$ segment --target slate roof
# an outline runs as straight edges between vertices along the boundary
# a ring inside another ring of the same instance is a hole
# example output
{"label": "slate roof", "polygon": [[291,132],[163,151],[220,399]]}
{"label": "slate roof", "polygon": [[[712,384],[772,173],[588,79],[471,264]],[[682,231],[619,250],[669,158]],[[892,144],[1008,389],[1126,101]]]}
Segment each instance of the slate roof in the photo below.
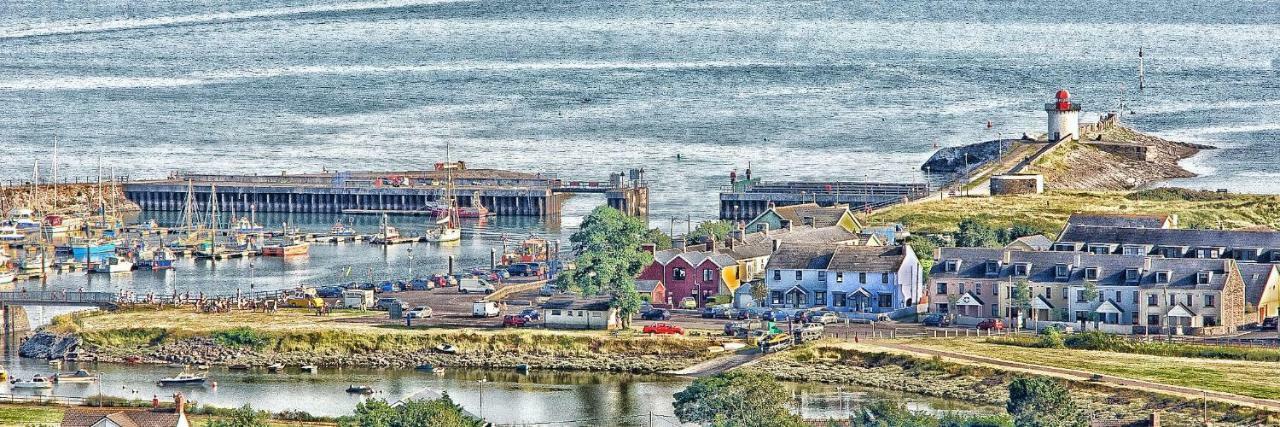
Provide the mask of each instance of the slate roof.
{"label": "slate roof", "polygon": [[181,415],[173,411],[155,412],[150,410],[111,408],[68,408],[60,425],[64,427],[90,427],[107,417],[113,422],[124,427],[172,427],[177,425]]}
{"label": "slate roof", "polygon": [[1071,215],[1068,221],[1068,225],[1094,226],[1113,227],[1146,228],[1163,228],[1165,224],[1169,219],[1169,215],[1115,214],[1093,213],[1076,213]]}
{"label": "slate roof", "polygon": [[650,293],[654,291],[657,287],[660,282],[659,280],[636,280],[636,291],[644,293]]}
{"label": "slate roof", "polygon": [[[1154,257],[1130,256],[1111,254],[1101,255],[1082,252],[1060,252],[1018,251],[990,248],[942,248],[930,274],[931,278],[940,280],[959,279],[988,279],[1011,280],[1026,279],[1031,282],[1040,283],[1056,282],[1065,283],[1084,283],[1088,269],[1097,268],[1096,284],[1112,286],[1171,287],[1203,287],[1221,289],[1234,262],[1230,260],[1214,259],[1182,258],[1169,259]],[[1197,285],[1197,275],[1202,271],[1214,272],[1209,284]],[[1129,268],[1141,269],[1139,280],[1135,282],[1127,280],[1126,273]],[[1157,271],[1168,271],[1170,275],[1168,283],[1156,283]],[[1069,267],[1066,278],[1058,279],[1057,267],[1060,263]],[[948,261],[961,260],[958,271],[946,272]],[[1015,275],[1015,266],[1028,263],[1027,275]],[[993,260],[999,263],[994,274],[988,274],[987,262]]]}
{"label": "slate roof", "polygon": [[1265,291],[1272,272],[1277,267],[1273,264],[1251,263],[1239,263],[1237,265],[1243,280],[1245,287],[1245,294],[1246,302],[1257,305]]}
{"label": "slate roof", "polygon": [[[847,205],[837,205],[829,207],[823,207],[813,203],[804,203],[795,205],[775,207],[773,210],[777,215],[790,222],[792,226],[796,227],[805,226],[811,226],[817,228],[832,226],[837,224],[842,216],[848,211]],[[805,218],[812,218],[812,223],[806,222]]]}
{"label": "slate roof", "polygon": [[1037,234],[1035,235],[1020,237],[1016,239],[1005,247],[1012,247],[1014,242],[1025,244],[1033,250],[1042,251],[1049,251],[1052,247],[1053,241],[1044,235]]}
{"label": "slate roof", "polygon": [[1160,246],[1211,247],[1238,248],[1280,249],[1280,232],[1267,231],[1219,230],[1184,229],[1170,229],[1086,226],[1068,224],[1057,242],[1130,244]]}
{"label": "slate roof", "polygon": [[796,227],[790,230],[772,230],[767,233],[763,232],[748,233],[743,236],[739,243],[751,244],[768,243],[775,239],[785,243],[837,243],[864,244],[868,236],[851,232],[839,226],[815,227]]}
{"label": "slate roof", "polygon": [[610,297],[560,297],[551,299],[542,305],[542,308],[546,310],[574,310],[597,311],[605,311],[609,310]]}
{"label": "slate roof", "polygon": [[784,244],[770,258],[767,269],[782,269],[793,270],[802,269],[817,270],[877,272],[884,271],[897,271],[905,259],[905,251],[902,246],[888,247],[877,247],[838,245]]}

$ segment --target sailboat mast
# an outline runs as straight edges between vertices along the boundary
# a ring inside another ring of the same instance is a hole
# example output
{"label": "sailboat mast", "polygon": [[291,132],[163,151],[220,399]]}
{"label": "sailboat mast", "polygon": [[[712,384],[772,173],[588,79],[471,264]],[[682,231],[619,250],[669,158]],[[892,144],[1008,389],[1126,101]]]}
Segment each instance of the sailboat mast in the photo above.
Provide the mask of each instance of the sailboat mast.
{"label": "sailboat mast", "polygon": [[57,138],[55,134],[53,145],[52,164],[52,206],[51,213],[57,213],[58,209],[58,196],[57,187],[58,181],[57,142]]}

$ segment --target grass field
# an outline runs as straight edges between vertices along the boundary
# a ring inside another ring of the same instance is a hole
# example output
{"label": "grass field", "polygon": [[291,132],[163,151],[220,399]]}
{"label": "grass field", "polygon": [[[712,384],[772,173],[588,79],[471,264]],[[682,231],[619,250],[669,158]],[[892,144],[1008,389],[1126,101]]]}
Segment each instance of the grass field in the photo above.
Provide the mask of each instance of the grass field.
{"label": "grass field", "polygon": [[60,407],[28,405],[0,404],[0,426],[55,426],[59,425],[62,419],[63,409]]}
{"label": "grass field", "polygon": [[1063,349],[1029,348],[958,339],[936,340],[912,340],[911,345],[926,348],[937,349],[1044,366],[1081,370],[1180,386],[1199,388],[1260,398],[1271,399],[1280,399],[1280,384],[1275,381],[1274,374],[1280,371],[1280,362],[1243,361],[1157,356],[1099,351]]}
{"label": "grass field", "polygon": [[1280,196],[1232,194],[1205,200],[1195,197],[1156,197],[1153,192],[1120,192],[1052,191],[1037,195],[993,197],[954,197],[941,200],[934,199],[892,207],[871,217],[869,223],[900,222],[909,226],[913,232],[936,233],[948,233],[956,231],[960,219],[973,216],[985,218],[994,226],[1009,227],[1016,223],[1027,224],[1056,234],[1073,212],[1087,212],[1139,214],[1177,214],[1182,228],[1240,228],[1260,226],[1280,229]]}

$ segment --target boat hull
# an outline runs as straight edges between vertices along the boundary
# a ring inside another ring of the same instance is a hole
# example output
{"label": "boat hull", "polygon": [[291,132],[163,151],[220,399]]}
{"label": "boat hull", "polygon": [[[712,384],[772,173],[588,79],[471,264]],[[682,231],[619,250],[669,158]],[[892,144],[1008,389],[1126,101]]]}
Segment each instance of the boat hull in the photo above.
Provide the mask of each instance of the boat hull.
{"label": "boat hull", "polygon": [[309,244],[293,244],[295,245],[271,246],[263,247],[262,252],[264,256],[279,257],[296,256],[307,255],[309,252]]}

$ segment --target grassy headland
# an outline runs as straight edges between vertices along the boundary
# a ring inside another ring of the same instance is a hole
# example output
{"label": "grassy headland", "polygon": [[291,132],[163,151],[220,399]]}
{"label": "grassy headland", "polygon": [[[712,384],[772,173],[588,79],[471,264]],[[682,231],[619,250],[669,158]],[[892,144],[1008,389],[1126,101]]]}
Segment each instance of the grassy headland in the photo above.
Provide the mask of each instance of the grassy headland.
{"label": "grassy headland", "polygon": [[991,225],[1006,228],[1018,223],[1056,234],[1072,213],[1081,212],[1134,214],[1178,214],[1180,226],[1186,228],[1225,228],[1230,229],[1254,227],[1280,228],[1280,196],[1270,195],[1231,194],[1170,188],[1130,191],[1074,191],[1068,190],[1050,191],[1037,195],[990,197],[954,197],[926,200],[891,207],[872,216],[870,223],[902,222],[918,233],[951,233],[957,231],[957,224],[965,217],[978,217],[987,220]]}

